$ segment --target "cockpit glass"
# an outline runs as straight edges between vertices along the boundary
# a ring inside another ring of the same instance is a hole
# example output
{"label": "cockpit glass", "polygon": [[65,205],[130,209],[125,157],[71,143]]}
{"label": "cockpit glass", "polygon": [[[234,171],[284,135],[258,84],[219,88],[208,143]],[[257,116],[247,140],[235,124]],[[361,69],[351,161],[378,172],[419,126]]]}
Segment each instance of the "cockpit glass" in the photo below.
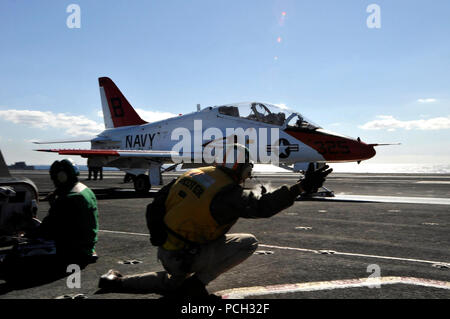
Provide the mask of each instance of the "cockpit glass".
{"label": "cockpit glass", "polygon": [[223,106],[219,107],[219,113],[225,115],[237,117],[239,117],[239,109],[235,106]]}
{"label": "cockpit glass", "polygon": [[247,103],[239,103],[231,105],[227,105],[219,107],[219,113],[225,115],[243,118],[249,120],[266,123],[271,125],[284,126],[291,129],[308,130],[314,130],[320,128],[319,126],[310,121],[300,114],[290,109],[283,105],[275,105],[267,103],[255,102],[251,102]]}

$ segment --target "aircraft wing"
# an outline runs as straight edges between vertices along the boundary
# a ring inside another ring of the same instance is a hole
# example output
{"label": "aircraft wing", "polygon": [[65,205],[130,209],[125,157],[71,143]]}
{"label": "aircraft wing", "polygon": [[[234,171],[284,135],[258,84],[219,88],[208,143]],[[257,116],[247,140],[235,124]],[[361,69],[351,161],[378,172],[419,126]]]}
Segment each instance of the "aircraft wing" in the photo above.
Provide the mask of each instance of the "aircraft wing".
{"label": "aircraft wing", "polygon": [[60,155],[78,155],[84,157],[110,156],[121,157],[147,158],[151,159],[162,158],[170,158],[173,156],[178,156],[179,154],[173,151],[151,150],[122,150],[118,149],[114,150],[102,149],[39,149],[35,151],[48,152],[52,152],[57,153]]}

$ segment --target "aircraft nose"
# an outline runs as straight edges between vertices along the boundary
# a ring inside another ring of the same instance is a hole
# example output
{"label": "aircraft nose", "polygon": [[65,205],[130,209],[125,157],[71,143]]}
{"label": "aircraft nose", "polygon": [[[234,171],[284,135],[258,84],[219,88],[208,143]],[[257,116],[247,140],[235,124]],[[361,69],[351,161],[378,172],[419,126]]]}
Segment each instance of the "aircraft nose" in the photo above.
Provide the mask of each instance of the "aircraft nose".
{"label": "aircraft nose", "polygon": [[367,144],[362,142],[360,138],[356,139],[351,138],[320,129],[313,131],[313,133],[309,132],[292,131],[286,130],[288,134],[317,151],[323,158],[327,162],[357,162],[369,159],[375,156],[376,153],[374,148],[375,144]]}
{"label": "aircraft nose", "polygon": [[356,140],[349,138],[344,138],[336,136],[332,142],[330,136],[330,141],[325,142],[325,146],[329,147],[320,147],[318,150],[324,157],[328,162],[354,161],[358,162],[369,159],[375,156],[376,152],[373,145],[364,143],[360,140]]}
{"label": "aircraft nose", "polygon": [[364,159],[369,159],[375,156],[377,154],[373,145],[367,144],[360,142],[360,149],[361,157]]}

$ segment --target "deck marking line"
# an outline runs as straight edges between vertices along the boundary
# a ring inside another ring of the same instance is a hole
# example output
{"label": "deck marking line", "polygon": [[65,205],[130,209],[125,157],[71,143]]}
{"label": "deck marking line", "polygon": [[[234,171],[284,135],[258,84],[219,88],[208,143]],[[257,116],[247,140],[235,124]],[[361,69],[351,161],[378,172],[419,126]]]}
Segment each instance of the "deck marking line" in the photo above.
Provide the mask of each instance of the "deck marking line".
{"label": "deck marking line", "polygon": [[411,277],[399,277],[389,276],[391,277],[368,278],[315,282],[262,286],[246,287],[223,290],[215,293],[216,294],[222,296],[223,299],[243,299],[247,297],[277,294],[301,292],[306,292],[328,290],[377,286],[386,285],[401,284],[419,286],[442,289],[450,289],[450,282]]}
{"label": "deck marking line", "polygon": [[450,205],[450,198],[419,197],[409,197],[387,196],[363,195],[353,195],[339,194],[335,194],[335,197],[322,197],[324,198],[316,197],[312,197],[313,200],[332,201],[353,201],[357,202],[362,201],[370,202],[387,203],[398,203],[411,204],[444,205]]}
{"label": "deck marking line", "polygon": [[109,233],[122,234],[128,235],[143,236],[149,236],[149,234],[139,233],[127,232],[119,231],[103,230],[99,230],[99,232]]}
{"label": "deck marking line", "polygon": [[[433,264],[440,263],[447,264],[447,262],[443,262],[424,260],[407,258],[397,257],[384,256],[353,253],[334,251],[333,255],[343,255],[361,257],[371,258],[384,259],[415,262],[424,263],[429,263]],[[323,250],[304,249],[300,248],[288,247],[268,245],[263,244],[259,244],[260,247],[264,247],[277,249],[292,250],[306,252],[320,253]]]}
{"label": "deck marking line", "polygon": [[[362,254],[356,253],[351,253],[334,251],[333,255],[343,255],[360,257],[371,258],[383,259],[404,261],[413,262],[435,264],[449,264],[448,262],[424,260],[407,258],[395,257],[383,256]],[[263,244],[260,244],[257,246],[262,247],[277,249],[298,251],[302,252],[306,252],[320,254],[322,250],[307,249],[303,248],[289,247]],[[139,236],[145,236],[149,237],[150,234],[119,231],[105,230],[99,230],[99,232],[128,235]]]}

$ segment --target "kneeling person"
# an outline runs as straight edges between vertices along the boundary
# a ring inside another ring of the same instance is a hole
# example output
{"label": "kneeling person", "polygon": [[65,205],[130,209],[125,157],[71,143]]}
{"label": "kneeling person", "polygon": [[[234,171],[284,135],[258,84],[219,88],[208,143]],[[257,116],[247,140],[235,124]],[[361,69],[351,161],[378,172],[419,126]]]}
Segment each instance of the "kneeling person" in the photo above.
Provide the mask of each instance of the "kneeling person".
{"label": "kneeling person", "polygon": [[122,276],[117,270],[111,270],[100,278],[99,287],[112,290],[121,290],[167,294],[176,296],[205,297],[209,295],[205,287],[210,282],[226,271],[241,263],[253,254],[258,245],[257,239],[251,234],[226,234],[239,218],[268,218],[291,206],[307,184],[319,188],[331,170],[325,171],[326,167],[311,174],[308,180],[297,183],[291,187],[283,186],[272,192],[266,193],[259,197],[250,191],[245,191],[241,184],[250,177],[253,165],[250,161],[248,150],[242,146],[237,145],[238,156],[244,154],[245,160],[229,163],[218,164],[213,166],[190,170],[161,189],[154,200],[147,208],[147,224],[150,231],[152,244],[158,247],[158,257],[166,271],[148,273],[130,276]]}

